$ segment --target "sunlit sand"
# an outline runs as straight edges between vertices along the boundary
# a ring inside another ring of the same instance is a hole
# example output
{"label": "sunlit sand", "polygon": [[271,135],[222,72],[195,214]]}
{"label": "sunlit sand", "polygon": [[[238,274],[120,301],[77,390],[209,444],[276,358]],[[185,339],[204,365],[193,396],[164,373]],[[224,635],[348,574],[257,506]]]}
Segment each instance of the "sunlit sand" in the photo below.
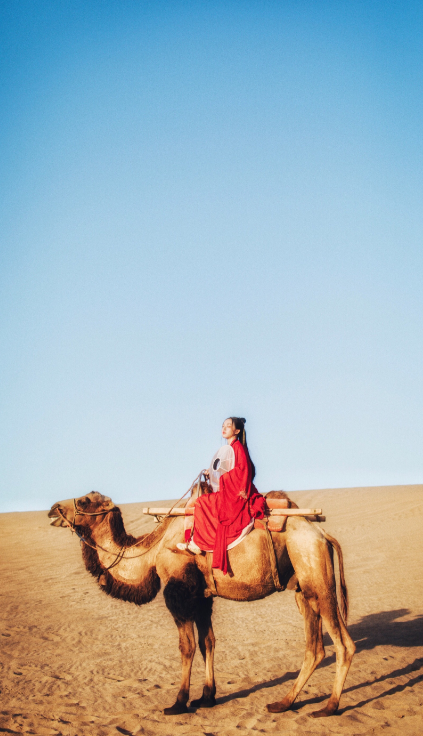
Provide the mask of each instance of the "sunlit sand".
{"label": "sunlit sand", "polygon": [[[0,514],[1,554],[1,634],[2,652],[0,729],[6,733],[60,734],[64,736],[124,734],[219,734],[226,736],[264,733],[305,734],[397,734],[419,736],[423,731],[423,578],[423,485],[303,491],[288,494],[302,507],[321,507],[327,519],[323,527],[342,544],[350,602],[349,630],[357,646],[337,715],[317,722],[307,716],[328,698],[334,679],[334,654],[329,637],[325,634],[326,656],[289,713],[267,714],[265,704],[283,697],[299,671],[304,650],[302,624],[292,592],[277,593],[264,600],[251,603],[236,603],[218,599],[214,602],[214,626],[216,637],[217,707],[166,719],[162,709],[174,701],[181,677],[177,630],[160,594],[152,603],[139,607],[106,597],[84,568],[78,539],[69,531],[50,527],[46,512]],[[141,512],[146,503],[121,505],[127,531],[138,535],[154,526],[154,521]],[[198,651],[193,668],[191,699],[201,696],[205,669]],[[167,501],[153,501],[156,506],[166,505]]]}

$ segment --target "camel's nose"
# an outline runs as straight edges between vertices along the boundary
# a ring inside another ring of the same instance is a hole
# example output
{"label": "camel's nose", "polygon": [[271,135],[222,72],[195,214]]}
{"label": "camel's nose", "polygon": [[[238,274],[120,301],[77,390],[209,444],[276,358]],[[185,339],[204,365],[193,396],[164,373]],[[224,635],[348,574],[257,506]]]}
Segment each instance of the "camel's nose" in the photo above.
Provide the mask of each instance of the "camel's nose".
{"label": "camel's nose", "polygon": [[58,508],[60,504],[59,503],[55,503],[51,508],[49,512],[48,511],[48,516],[49,518],[56,517],[59,515],[55,512]]}
{"label": "camel's nose", "polygon": [[52,507],[48,513],[48,517],[53,520],[51,520],[50,525],[58,527],[63,526],[67,526],[68,524],[64,522],[63,513],[60,507],[60,503],[55,503]]}

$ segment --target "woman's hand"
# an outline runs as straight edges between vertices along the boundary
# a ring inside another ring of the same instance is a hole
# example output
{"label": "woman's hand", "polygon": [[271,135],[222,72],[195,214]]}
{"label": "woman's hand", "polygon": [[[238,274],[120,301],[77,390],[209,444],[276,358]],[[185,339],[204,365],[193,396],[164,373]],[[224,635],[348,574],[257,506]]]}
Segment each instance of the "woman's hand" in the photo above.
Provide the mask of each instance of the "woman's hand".
{"label": "woman's hand", "polygon": [[208,479],[210,474],[209,475],[209,470],[205,469],[207,470],[203,470],[202,472],[205,478]]}

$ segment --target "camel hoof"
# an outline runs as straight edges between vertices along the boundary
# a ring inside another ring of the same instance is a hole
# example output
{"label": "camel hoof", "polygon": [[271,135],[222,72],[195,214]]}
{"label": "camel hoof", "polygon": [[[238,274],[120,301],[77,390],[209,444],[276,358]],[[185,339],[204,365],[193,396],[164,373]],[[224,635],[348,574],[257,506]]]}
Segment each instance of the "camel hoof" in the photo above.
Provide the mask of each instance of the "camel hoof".
{"label": "camel hoof", "polygon": [[195,708],[211,708],[215,706],[216,704],[216,700],[214,697],[206,698],[203,695],[201,698],[197,699],[191,701],[190,706],[190,707]]}
{"label": "camel hoof", "polygon": [[316,718],[328,717],[332,715],[336,712],[337,709],[329,709],[325,708],[320,710],[312,712],[310,715],[311,717]]}
{"label": "camel hoof", "polygon": [[176,701],[174,705],[170,707],[164,709],[164,715],[177,715],[184,714],[189,712],[188,709],[187,705],[178,701]]}
{"label": "camel hoof", "polygon": [[268,703],[266,707],[269,713],[280,713],[289,710],[290,706],[289,704],[284,703],[284,701],[280,701],[269,704]]}

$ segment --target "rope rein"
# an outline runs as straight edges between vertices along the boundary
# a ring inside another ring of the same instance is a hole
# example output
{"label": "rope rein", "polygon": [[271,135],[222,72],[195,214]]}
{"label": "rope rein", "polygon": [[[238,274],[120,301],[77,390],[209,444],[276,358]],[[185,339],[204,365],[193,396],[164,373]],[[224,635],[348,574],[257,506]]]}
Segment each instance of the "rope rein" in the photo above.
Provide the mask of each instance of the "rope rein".
{"label": "rope rein", "polygon": [[[113,511],[113,508],[106,511],[92,512],[88,512],[79,510],[76,503],[76,498],[73,499],[74,509],[74,517],[72,523],[67,519],[59,508],[56,508],[60,516],[78,537],[82,543],[94,550],[101,550],[112,555],[116,554],[115,558],[110,566],[106,568],[106,571],[111,569],[120,563],[122,559],[131,560],[145,555],[161,540],[161,536],[147,549],[143,550],[140,554],[128,556],[125,555],[126,551],[141,544],[145,545],[146,541],[157,532],[157,527],[144,538],[127,547],[123,546],[116,553],[106,549],[100,545],[95,543],[94,545],[90,544],[76,529],[76,515],[95,516],[107,515]],[[196,483],[199,490],[203,471],[201,471],[189,488],[173,505],[166,515],[159,521],[159,525],[162,525],[166,519],[170,517],[173,510],[193,488]]]}

